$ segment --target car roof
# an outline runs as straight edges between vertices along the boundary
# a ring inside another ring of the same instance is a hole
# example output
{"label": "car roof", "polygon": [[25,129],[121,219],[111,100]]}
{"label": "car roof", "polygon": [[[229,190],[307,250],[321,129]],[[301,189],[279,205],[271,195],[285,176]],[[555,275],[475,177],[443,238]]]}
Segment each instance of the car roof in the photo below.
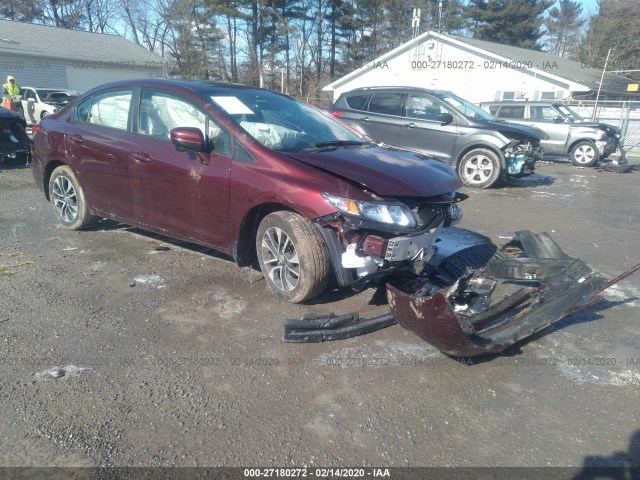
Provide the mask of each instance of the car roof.
{"label": "car roof", "polygon": [[506,100],[501,101],[495,101],[481,102],[480,105],[498,105],[496,106],[505,105],[561,105],[561,103],[553,101],[540,101],[518,100]]}
{"label": "car roof", "polygon": [[199,93],[217,91],[222,91],[230,89],[237,90],[247,90],[262,91],[282,95],[281,93],[271,90],[248,86],[239,83],[223,82],[217,82],[197,80],[187,80],[160,78],[147,78],[145,79],[137,79],[123,80],[107,83],[96,87],[90,91],[98,91],[106,89],[122,87],[169,87],[185,89],[195,93]]}
{"label": "car roof", "polygon": [[415,92],[439,94],[452,94],[454,93],[446,90],[428,89],[420,87],[408,86],[375,86],[373,87],[362,87],[356,88],[342,94],[342,95],[356,93],[364,92],[387,91]]}

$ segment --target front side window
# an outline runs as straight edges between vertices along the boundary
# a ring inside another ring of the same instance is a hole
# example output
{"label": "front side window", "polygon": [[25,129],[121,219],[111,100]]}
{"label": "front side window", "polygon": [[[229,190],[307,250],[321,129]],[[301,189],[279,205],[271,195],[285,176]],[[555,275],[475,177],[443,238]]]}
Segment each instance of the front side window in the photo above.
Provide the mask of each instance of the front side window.
{"label": "front side window", "polygon": [[230,138],[228,133],[219,127],[202,112],[191,103],[162,92],[144,90],[141,96],[138,121],[138,133],[144,135],[151,136],[160,140],[170,142],[170,133],[172,129],[182,127],[191,127],[200,129],[210,150],[221,155],[230,155]]}
{"label": "front side window", "polygon": [[554,117],[559,116],[555,109],[549,106],[530,106],[530,116],[532,120],[545,121],[553,121]]}
{"label": "front side window", "polygon": [[438,121],[438,116],[442,113],[449,113],[445,108],[435,103],[432,99],[427,96],[418,94],[412,94],[407,97],[406,114],[407,117],[417,119],[434,121]]}
{"label": "front side window", "polygon": [[78,121],[103,126],[120,130],[127,131],[129,123],[129,116],[132,94],[132,90],[120,90],[98,94],[80,104],[77,110],[77,117]]}
{"label": "front side window", "polygon": [[370,100],[369,108],[369,112],[381,114],[392,115],[398,116],[400,113],[402,98],[402,94],[398,93],[375,93]]}

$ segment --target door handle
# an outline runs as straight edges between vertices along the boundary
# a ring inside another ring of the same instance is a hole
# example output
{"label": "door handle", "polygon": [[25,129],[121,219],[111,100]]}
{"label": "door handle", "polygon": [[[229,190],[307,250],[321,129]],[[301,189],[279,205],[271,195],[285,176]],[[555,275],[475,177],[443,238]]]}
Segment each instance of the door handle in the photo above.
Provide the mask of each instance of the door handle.
{"label": "door handle", "polygon": [[79,144],[83,143],[83,139],[81,135],[77,134],[74,134],[68,137],[69,141],[73,142],[74,143]]}
{"label": "door handle", "polygon": [[129,157],[133,160],[140,163],[149,163],[151,159],[150,159],[149,155],[144,152],[136,152],[130,154]]}
{"label": "door handle", "polygon": [[369,117],[364,117],[360,118],[361,121],[366,123],[371,121]]}
{"label": "door handle", "polygon": [[405,124],[405,127],[410,128],[410,129],[415,128],[417,127],[415,123],[412,122],[412,123]]}

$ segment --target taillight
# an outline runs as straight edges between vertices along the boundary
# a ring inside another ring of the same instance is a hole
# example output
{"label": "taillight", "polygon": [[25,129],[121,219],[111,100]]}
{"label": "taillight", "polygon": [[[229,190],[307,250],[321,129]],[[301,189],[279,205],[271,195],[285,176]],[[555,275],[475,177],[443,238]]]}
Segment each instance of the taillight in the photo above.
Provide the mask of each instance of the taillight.
{"label": "taillight", "polygon": [[332,110],[331,113],[333,115],[336,117],[339,117],[344,113],[341,111]]}
{"label": "taillight", "polygon": [[40,130],[40,124],[35,124],[34,126],[33,124],[31,128],[32,132],[33,133],[34,133]]}

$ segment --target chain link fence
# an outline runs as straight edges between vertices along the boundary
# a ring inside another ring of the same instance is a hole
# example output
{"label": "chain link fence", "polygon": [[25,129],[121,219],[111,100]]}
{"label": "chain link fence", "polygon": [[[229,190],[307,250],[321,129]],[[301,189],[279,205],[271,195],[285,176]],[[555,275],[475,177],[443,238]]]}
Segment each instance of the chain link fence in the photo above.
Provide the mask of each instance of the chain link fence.
{"label": "chain link fence", "polygon": [[[621,130],[621,147],[628,153],[640,155],[640,101],[599,101],[596,107],[595,101],[569,101],[563,102],[583,117],[588,120],[592,118],[600,122],[618,126]],[[596,109],[594,117],[594,109]]]}

